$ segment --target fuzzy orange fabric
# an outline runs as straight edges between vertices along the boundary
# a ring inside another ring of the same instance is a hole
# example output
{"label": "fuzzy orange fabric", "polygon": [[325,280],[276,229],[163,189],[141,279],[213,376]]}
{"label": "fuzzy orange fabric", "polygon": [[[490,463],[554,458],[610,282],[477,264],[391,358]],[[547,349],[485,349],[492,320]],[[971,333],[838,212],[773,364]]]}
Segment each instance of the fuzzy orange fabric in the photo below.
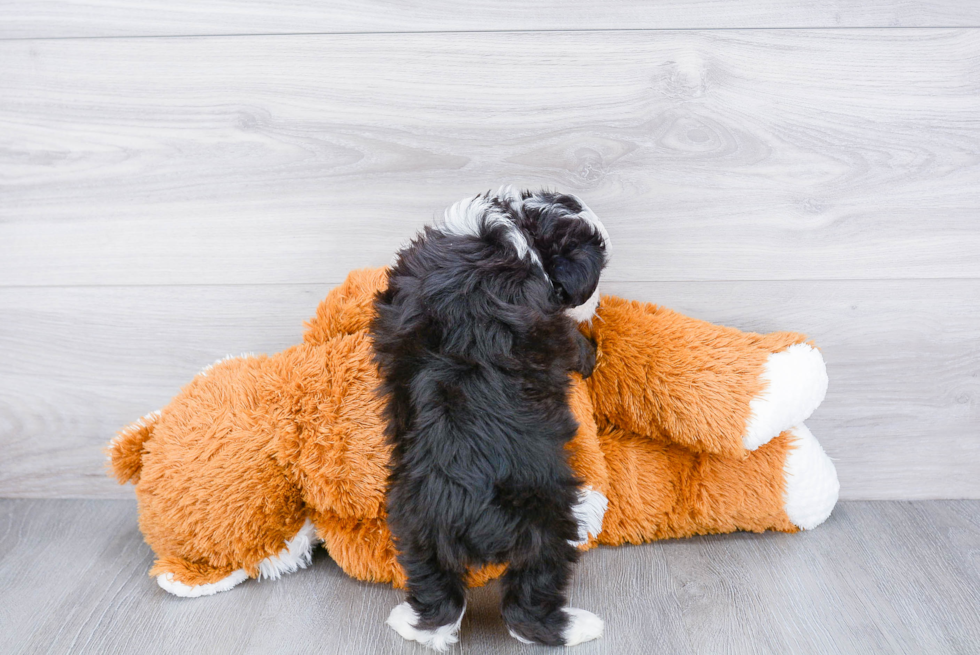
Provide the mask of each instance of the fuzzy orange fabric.
{"label": "fuzzy orange fabric", "polygon": [[803,334],[780,332],[763,335],[743,332],[690,318],[659,306],[605,296],[591,330],[602,358],[589,382],[596,414],[622,428],[644,435],[669,440],[696,452],[707,452],[739,457],[745,454],[741,439],[749,412],[749,402],[763,390],[759,375],[769,355],[806,340]]}
{"label": "fuzzy orange fabric", "polygon": [[[191,586],[219,581],[237,568],[256,578],[261,560],[278,554],[309,518],[330,554],[344,571],[359,579],[404,585],[404,579],[385,520],[384,493],[389,449],[384,440],[380,401],[374,392],[379,382],[367,333],[374,293],[386,283],[384,269],[355,271],[321,303],[307,327],[303,343],[275,355],[224,360],[198,375],[162,410],[122,430],[109,448],[113,473],[120,482],[135,482],[141,531],[159,558],[150,574],[172,573],[173,579]],[[755,451],[745,451],[741,442],[752,400],[764,390],[760,375],[768,356],[805,339],[796,333],[749,334],[699,321],[656,306],[604,296],[596,321],[587,330],[598,344],[597,368],[587,383],[575,377],[569,401],[581,428],[569,446],[570,462],[585,482],[609,500],[602,531],[585,548],[734,530],[796,530],[783,508],[784,466],[793,438],[786,432]],[[499,566],[471,572],[470,584],[481,584],[505,570]]]}

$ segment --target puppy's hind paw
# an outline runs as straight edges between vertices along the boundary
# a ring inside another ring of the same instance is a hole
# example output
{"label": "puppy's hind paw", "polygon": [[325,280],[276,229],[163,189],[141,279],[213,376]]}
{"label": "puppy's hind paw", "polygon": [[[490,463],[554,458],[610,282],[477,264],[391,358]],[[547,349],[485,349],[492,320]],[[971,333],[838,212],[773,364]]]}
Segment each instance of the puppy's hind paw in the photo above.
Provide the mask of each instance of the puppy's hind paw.
{"label": "puppy's hind paw", "polygon": [[586,337],[580,333],[576,332],[576,340],[578,344],[579,351],[578,355],[576,369],[581,375],[583,379],[588,379],[592,374],[595,368],[597,359],[597,346],[594,340]]}
{"label": "puppy's hind paw", "polygon": [[[508,631],[512,637],[525,644],[540,644],[552,646],[573,646],[596,639],[602,635],[604,624],[602,620],[594,614],[585,610],[571,607],[566,607],[558,610],[566,615],[567,621],[546,621],[542,623],[526,623],[518,625],[508,625]],[[564,627],[558,632],[558,625],[563,623]],[[559,619],[556,612],[551,618]],[[518,633],[515,628],[520,629],[524,635]]]}
{"label": "puppy's hind paw", "polygon": [[586,610],[568,607],[563,610],[569,618],[568,623],[562,635],[566,646],[572,646],[599,638],[603,634],[604,622],[598,616]]}
{"label": "puppy's hind paw", "polygon": [[403,602],[392,610],[386,623],[402,637],[407,640],[416,641],[425,646],[437,651],[443,652],[458,641],[458,633],[465,609],[460,614],[455,623],[446,625],[430,630],[416,628],[419,618],[412,606],[407,602]]}

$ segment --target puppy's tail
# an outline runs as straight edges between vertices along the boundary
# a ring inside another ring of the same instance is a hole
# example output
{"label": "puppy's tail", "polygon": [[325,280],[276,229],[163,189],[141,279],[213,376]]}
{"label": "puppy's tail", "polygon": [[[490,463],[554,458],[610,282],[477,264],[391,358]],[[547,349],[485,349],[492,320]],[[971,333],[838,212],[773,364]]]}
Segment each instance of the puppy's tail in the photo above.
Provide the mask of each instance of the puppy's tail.
{"label": "puppy's tail", "polygon": [[121,485],[130,482],[134,484],[138,482],[141,469],[145,443],[152,435],[155,427],[162,415],[158,410],[143,417],[119,431],[106,449],[109,460],[110,475],[116,478]]}

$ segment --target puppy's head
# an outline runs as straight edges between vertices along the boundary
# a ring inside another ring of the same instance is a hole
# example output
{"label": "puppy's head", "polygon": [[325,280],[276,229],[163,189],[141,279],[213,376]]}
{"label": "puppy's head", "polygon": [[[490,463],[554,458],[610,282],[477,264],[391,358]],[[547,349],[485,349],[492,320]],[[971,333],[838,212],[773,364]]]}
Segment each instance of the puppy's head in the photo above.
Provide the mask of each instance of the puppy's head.
{"label": "puppy's head", "polygon": [[609,239],[607,231],[596,215],[578,197],[547,191],[519,191],[507,186],[498,190],[459,201],[448,209],[436,228],[443,232],[459,235],[483,236],[493,231],[501,235],[516,256],[539,267],[552,285],[557,302],[565,308],[567,314],[579,322],[591,320],[599,301],[598,282],[609,255]]}
{"label": "puppy's head", "polygon": [[532,247],[539,257],[542,268],[550,280],[561,303],[569,316],[580,322],[590,320],[598,306],[599,294],[598,286],[601,273],[607,262],[609,253],[609,238],[605,228],[593,212],[575,196],[543,191],[534,193],[522,192],[520,226],[530,237]]}

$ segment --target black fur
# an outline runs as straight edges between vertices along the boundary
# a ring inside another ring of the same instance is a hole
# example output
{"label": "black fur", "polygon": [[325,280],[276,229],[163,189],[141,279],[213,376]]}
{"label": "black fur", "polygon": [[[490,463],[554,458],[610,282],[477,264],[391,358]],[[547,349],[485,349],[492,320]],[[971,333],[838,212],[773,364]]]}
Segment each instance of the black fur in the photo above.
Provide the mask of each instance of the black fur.
{"label": "black fur", "polygon": [[[567,622],[565,592],[577,552],[578,527],[571,512],[581,483],[570,468],[564,447],[578,429],[568,406],[569,370],[590,375],[595,362],[595,348],[563,312],[591,297],[605,262],[605,245],[592,226],[573,215],[582,207],[570,196],[524,193],[517,207],[487,198],[508,220],[495,226],[482,221],[478,235],[458,236],[428,227],[405,249],[389,272],[388,286],[375,300],[376,316],[370,329],[382,378],[392,456],[387,495],[388,522],[408,578],[408,600],[420,618],[417,628],[429,630],[455,622],[464,608],[466,569],[489,563],[510,563],[503,580],[502,614],[508,627],[520,636],[543,644],[561,645]],[[540,258],[543,268],[526,255],[521,259],[508,235],[509,224],[517,227]]]}

